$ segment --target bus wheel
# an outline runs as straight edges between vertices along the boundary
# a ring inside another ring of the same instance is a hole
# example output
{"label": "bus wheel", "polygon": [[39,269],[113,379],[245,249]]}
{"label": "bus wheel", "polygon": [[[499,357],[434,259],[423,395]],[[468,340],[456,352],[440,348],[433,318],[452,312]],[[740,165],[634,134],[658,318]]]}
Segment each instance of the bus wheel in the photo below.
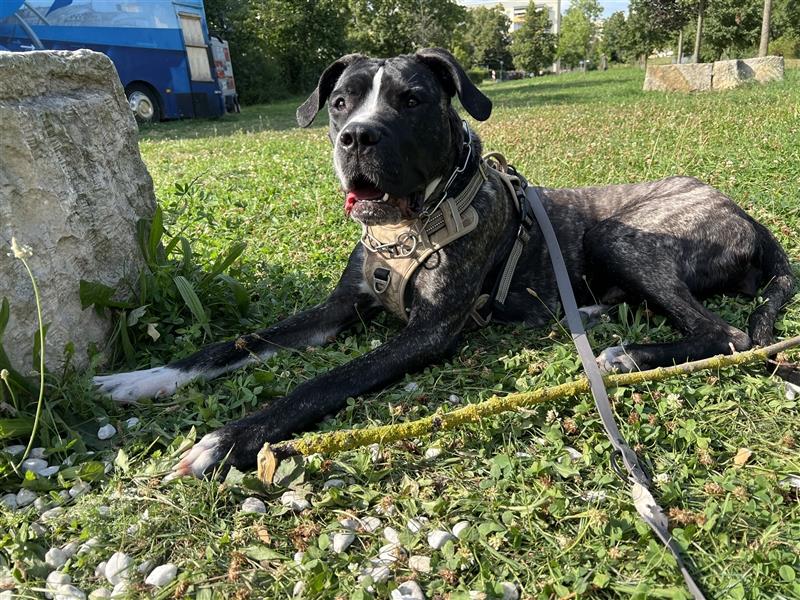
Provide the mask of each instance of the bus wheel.
{"label": "bus wheel", "polygon": [[147,123],[158,122],[160,119],[160,111],[158,102],[153,91],[143,85],[133,84],[126,90],[130,107],[138,123]]}

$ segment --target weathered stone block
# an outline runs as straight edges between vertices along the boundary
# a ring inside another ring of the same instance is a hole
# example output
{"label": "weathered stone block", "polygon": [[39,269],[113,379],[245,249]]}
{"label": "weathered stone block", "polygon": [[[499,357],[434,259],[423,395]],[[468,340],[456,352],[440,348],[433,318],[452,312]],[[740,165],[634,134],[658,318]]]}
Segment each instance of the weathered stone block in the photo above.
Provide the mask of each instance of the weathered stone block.
{"label": "weathered stone block", "polygon": [[726,60],[713,62],[713,72],[712,87],[716,90],[724,90],[736,88],[744,82],[753,78],[753,71],[742,60]]}
{"label": "weathered stone block", "polygon": [[672,65],[660,65],[648,66],[643,89],[647,91],[680,91],[685,92],[706,91],[711,89],[713,65],[709,63],[702,63],[698,64]]}
{"label": "weathered stone block", "polygon": [[784,58],[781,56],[769,56],[765,57],[746,59],[741,61],[752,70],[755,80],[761,83],[783,80],[784,76]]}
{"label": "weathered stone block", "polygon": [[85,365],[89,343],[104,344],[110,324],[92,310],[81,311],[78,282],[84,278],[117,287],[125,280],[133,281],[143,262],[136,240],[136,222],[153,214],[155,204],[152,181],[139,155],[137,128],[112,62],[103,54],[82,50],[75,52],[0,53],[0,297],[8,297],[12,314],[2,342],[14,366],[26,373],[31,367],[32,340],[36,329],[36,315],[32,288],[21,261],[7,255],[12,237],[32,249],[33,254],[28,260],[41,291],[45,323],[50,323],[46,346],[50,369],[60,364],[66,342],[76,345],[75,363]]}

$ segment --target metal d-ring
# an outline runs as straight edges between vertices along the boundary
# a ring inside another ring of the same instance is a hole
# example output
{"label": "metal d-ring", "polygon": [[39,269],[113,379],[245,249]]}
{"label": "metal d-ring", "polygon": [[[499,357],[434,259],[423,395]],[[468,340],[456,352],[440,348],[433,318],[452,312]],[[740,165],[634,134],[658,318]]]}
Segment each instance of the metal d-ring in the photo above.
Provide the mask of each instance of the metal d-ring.
{"label": "metal d-ring", "polygon": [[404,232],[396,238],[395,245],[398,257],[406,257],[410,256],[414,253],[419,242],[417,235],[413,232]]}

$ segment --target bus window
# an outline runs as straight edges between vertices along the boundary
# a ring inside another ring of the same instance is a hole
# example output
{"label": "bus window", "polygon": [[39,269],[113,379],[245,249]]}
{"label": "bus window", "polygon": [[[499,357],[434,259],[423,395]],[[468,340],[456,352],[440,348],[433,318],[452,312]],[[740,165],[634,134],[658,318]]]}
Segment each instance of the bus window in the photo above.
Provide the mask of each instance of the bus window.
{"label": "bus window", "polygon": [[199,16],[180,13],[179,16],[188,58],[190,74],[192,81],[203,81],[208,82],[213,81],[211,73],[207,48],[205,44],[201,22],[201,20]]}

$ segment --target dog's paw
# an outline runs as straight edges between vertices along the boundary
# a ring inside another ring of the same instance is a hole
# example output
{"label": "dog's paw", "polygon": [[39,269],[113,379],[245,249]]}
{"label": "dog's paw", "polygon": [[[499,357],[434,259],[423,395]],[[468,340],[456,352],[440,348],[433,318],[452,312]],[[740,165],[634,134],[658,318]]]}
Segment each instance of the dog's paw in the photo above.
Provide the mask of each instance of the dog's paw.
{"label": "dog's paw", "polygon": [[604,349],[597,358],[597,363],[600,369],[605,373],[620,372],[630,372],[639,369],[635,362],[626,351],[623,346],[614,346]]}
{"label": "dog's paw", "polygon": [[194,376],[190,373],[164,366],[155,368],[130,372],[94,377],[93,382],[100,393],[110,396],[116,402],[133,402],[146,398],[158,398],[172,395],[182,385],[192,380]]}
{"label": "dog's paw", "polygon": [[188,476],[201,477],[218,465],[224,458],[231,446],[225,442],[225,436],[219,432],[213,432],[206,435],[191,448],[186,451],[170,473],[162,480],[166,482],[179,477]]}

